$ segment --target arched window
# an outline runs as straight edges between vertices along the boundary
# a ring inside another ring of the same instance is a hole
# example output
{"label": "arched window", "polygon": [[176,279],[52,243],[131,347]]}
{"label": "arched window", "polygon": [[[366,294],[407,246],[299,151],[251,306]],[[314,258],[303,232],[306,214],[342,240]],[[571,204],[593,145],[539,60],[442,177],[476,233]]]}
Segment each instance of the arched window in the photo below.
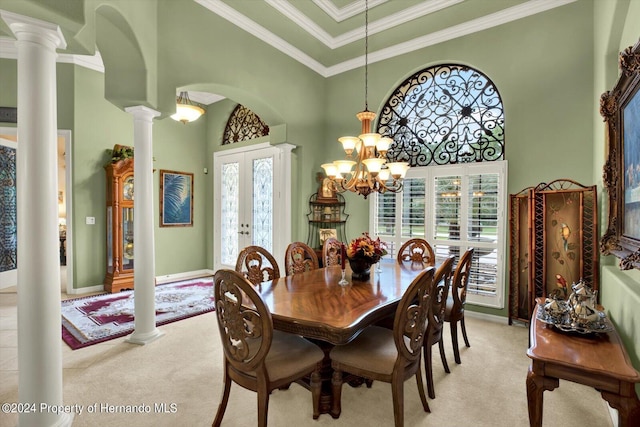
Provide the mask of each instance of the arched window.
{"label": "arched window", "polygon": [[378,132],[395,140],[387,155],[389,161],[408,161],[411,166],[439,165],[502,160],[504,156],[504,111],[498,90],[485,74],[468,66],[451,64],[428,67],[411,76],[398,86],[382,109],[378,125]]}
{"label": "arched window", "polygon": [[238,104],[231,114],[227,122],[223,136],[223,145],[230,144],[247,140],[258,138],[269,134],[269,127],[259,116],[249,109],[240,104]]}
{"label": "arched window", "polygon": [[394,140],[387,154],[388,161],[408,161],[412,166],[406,176],[402,193],[376,194],[372,199],[369,229],[387,243],[390,255],[394,257],[397,249],[407,240],[418,237],[425,238],[435,250],[437,265],[453,254],[458,259],[468,248],[474,248],[467,298],[467,303],[499,308],[504,307],[504,254],[507,166],[504,157],[504,111],[498,90],[486,75],[468,66],[448,64],[426,68],[412,75],[396,88],[382,109],[377,129],[379,133]]}

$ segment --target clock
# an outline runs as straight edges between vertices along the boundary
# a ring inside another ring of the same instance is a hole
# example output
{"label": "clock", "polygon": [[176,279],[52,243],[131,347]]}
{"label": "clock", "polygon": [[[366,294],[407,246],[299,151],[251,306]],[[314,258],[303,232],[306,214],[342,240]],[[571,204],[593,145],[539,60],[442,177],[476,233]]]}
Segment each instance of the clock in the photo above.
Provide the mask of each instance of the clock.
{"label": "clock", "polygon": [[[133,157],[114,159],[105,166],[107,186],[106,215],[106,243],[107,248],[106,271],[104,282],[106,292],[118,292],[122,290],[133,289],[134,285],[134,232],[133,228],[134,210],[134,161]],[[120,146],[116,145],[113,152],[117,152]]]}

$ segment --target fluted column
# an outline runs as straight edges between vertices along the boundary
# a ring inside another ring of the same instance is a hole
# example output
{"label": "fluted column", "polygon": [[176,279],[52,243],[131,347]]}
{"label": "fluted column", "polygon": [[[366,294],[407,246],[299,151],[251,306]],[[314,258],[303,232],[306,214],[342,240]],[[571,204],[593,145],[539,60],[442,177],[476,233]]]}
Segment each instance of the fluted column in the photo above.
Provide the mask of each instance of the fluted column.
{"label": "fluted column", "polygon": [[128,342],[144,345],[162,336],[163,332],[156,328],[155,313],[155,262],[154,229],[152,130],[153,118],[159,116],[159,112],[143,106],[133,106],[124,110],[134,116],[134,178],[135,182],[134,191],[134,258],[135,262],[134,275],[135,331],[127,338]]}
{"label": "fluted column", "polygon": [[16,37],[18,82],[17,209],[18,218],[17,237],[18,321],[19,401],[33,408],[33,412],[20,412],[19,426],[60,426],[71,425],[73,415],[55,410],[63,404],[60,292],[57,187],[57,132],[56,49],[67,47],[58,25],[3,11],[0,14]]}

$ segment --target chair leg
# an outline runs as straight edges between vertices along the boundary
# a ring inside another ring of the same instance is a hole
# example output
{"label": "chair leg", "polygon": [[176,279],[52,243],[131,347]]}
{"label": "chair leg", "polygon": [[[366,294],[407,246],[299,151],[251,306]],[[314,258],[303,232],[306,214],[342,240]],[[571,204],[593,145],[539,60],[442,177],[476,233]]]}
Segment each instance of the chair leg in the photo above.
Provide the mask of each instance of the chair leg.
{"label": "chair leg", "polygon": [[268,408],[270,393],[265,384],[260,384],[259,380],[257,393],[258,407],[257,415],[258,419],[258,427],[267,427]]}
{"label": "chair leg", "polygon": [[332,390],[333,398],[331,412],[331,416],[334,418],[338,418],[341,413],[341,393],[343,381],[342,372],[334,368],[334,371],[332,375]]}
{"label": "chair leg", "polygon": [[212,424],[212,427],[219,427],[221,424],[227,405],[230,393],[231,381],[227,373],[225,368],[224,381],[224,385],[223,394],[220,402],[218,408],[215,418]]}
{"label": "chair leg", "polygon": [[313,419],[318,419],[320,414],[319,405],[320,407],[321,383],[321,377],[318,368],[311,373],[310,380],[310,387],[312,395]]}
{"label": "chair leg", "polygon": [[427,384],[427,388],[428,394],[431,399],[435,399],[435,393],[433,381],[432,362],[432,345],[426,342],[423,347],[425,374]]}
{"label": "chair leg", "polygon": [[454,357],[455,361],[457,364],[461,364],[461,362],[458,345],[457,328],[457,323],[456,321],[452,321],[451,323],[450,321],[450,328],[451,332],[452,344],[454,352]]}
{"label": "chair leg", "polygon": [[450,373],[450,370],[448,366],[444,349],[444,343],[442,338],[438,341],[440,355],[443,366],[446,373]]}
{"label": "chair leg", "polygon": [[470,347],[469,341],[468,340],[466,331],[464,315],[461,319],[460,324],[461,322],[461,328],[463,337],[466,347]]}
{"label": "chair leg", "polygon": [[416,374],[416,381],[423,408],[426,412],[430,412],[430,410],[424,391],[424,387],[422,379],[422,373],[420,368],[419,365]]}
{"label": "chair leg", "polygon": [[[396,375],[391,383],[392,391],[392,395],[394,414],[394,423],[395,427],[403,427],[404,425],[404,381]],[[418,381],[418,377],[421,377],[420,371],[417,375],[417,381],[422,385],[422,379],[420,378]],[[422,394],[421,399],[424,395],[424,391],[422,388]],[[426,397],[424,397],[425,401],[424,400],[423,405],[426,401]],[[420,391],[420,385],[419,388]]]}

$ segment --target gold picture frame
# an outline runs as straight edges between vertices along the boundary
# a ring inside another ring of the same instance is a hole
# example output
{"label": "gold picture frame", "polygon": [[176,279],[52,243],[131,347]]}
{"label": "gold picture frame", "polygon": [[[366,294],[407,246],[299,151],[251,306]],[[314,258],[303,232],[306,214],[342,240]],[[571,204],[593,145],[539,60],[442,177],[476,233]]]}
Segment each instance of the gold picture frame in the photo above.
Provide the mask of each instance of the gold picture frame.
{"label": "gold picture frame", "polygon": [[640,90],[640,41],[624,50],[619,57],[620,76],[613,90],[603,93],[600,100],[600,112],[606,122],[608,142],[608,157],[603,168],[603,183],[607,191],[608,199],[608,226],[601,239],[600,252],[605,255],[613,255],[620,259],[621,270],[640,269]]}

